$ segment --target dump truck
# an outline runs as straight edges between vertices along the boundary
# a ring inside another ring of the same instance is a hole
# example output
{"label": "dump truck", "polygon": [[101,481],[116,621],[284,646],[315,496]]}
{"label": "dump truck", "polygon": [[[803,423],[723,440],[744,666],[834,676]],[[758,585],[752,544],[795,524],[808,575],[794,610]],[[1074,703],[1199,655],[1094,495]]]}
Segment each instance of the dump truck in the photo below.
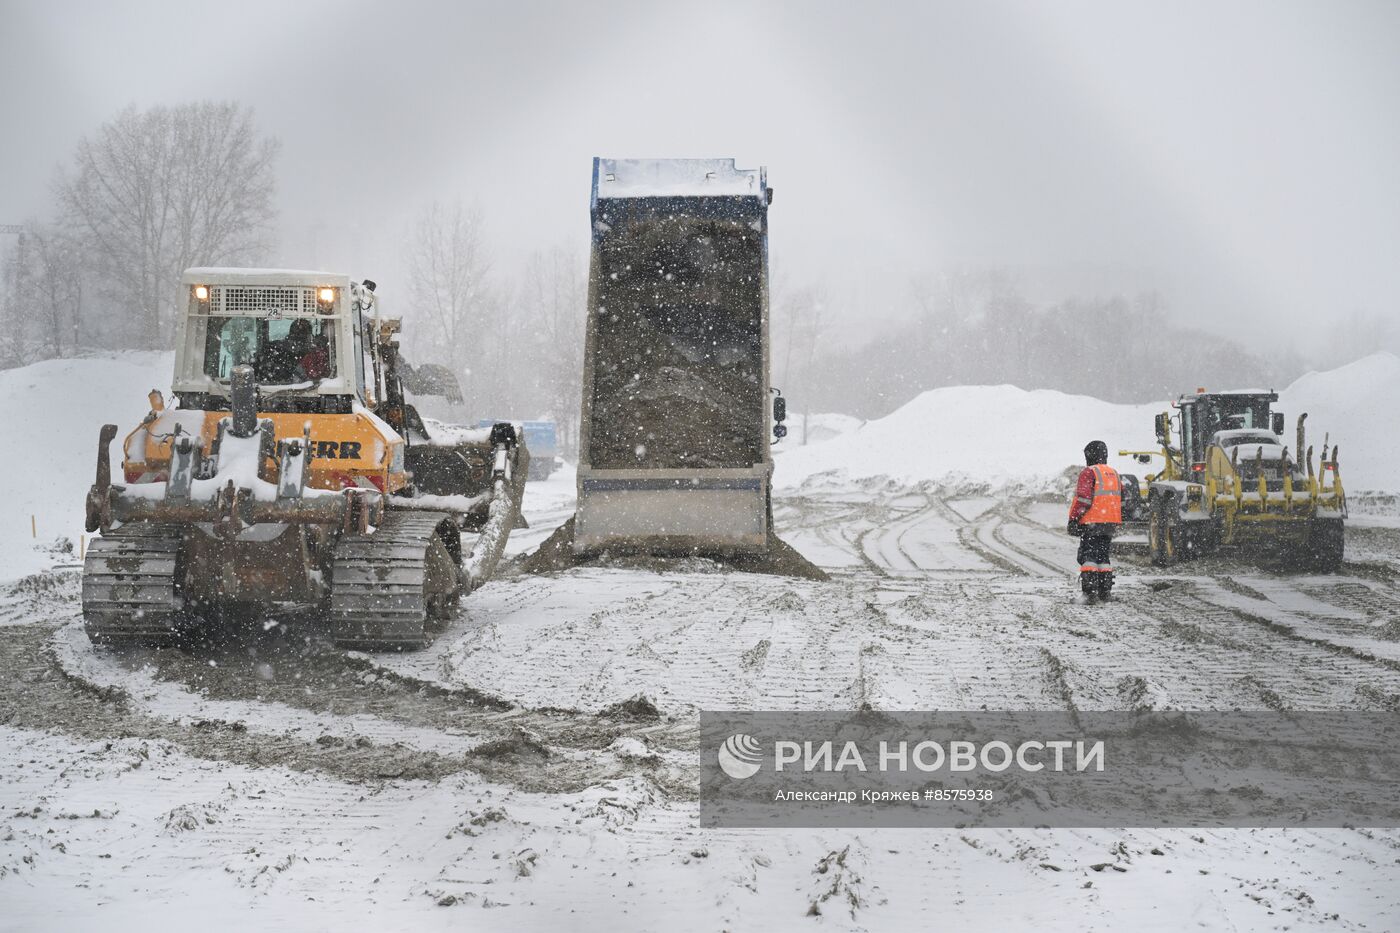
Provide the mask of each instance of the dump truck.
{"label": "dump truck", "polygon": [[575,553],[642,551],[654,554],[760,555],[771,547],[771,437],[784,435],[785,402],[769,382],[768,210],[773,196],[764,169],[736,169],[733,159],[594,159],[590,211],[592,230],[576,511],[572,542]]}
{"label": "dump truck", "polygon": [[1285,446],[1285,415],[1272,409],[1279,396],[1271,391],[1206,392],[1203,388],[1172,403],[1176,413],[1164,412],[1154,418],[1159,450],[1119,452],[1145,463],[1161,456],[1165,467],[1140,482],[1133,476],[1124,476],[1125,525],[1135,520],[1146,530],[1152,563],[1164,567],[1227,547],[1251,554],[1271,555],[1317,572],[1333,572],[1341,566],[1344,555],[1346,500],[1340,473],[1338,448],[1325,439],[1317,461],[1306,437],[1306,413],[1297,416],[1294,447]]}
{"label": "dump truck", "polygon": [[87,634],[98,643],[164,645],[188,629],[230,617],[289,610],[311,611],[338,645],[365,649],[412,649],[431,641],[433,627],[451,616],[460,597],[490,579],[518,517],[529,455],[514,425],[502,422],[484,430],[463,429],[436,443],[404,394],[405,376],[426,392],[446,371],[407,365],[398,352],[399,319],[382,316],[374,282],[331,273],[257,269],[194,268],[184,273],[170,401],[153,389],[149,414],[123,441],[123,484],[112,483],[110,447],[118,426],[106,424],[100,433],[95,481],[86,498],[86,527],[96,533],[83,564],[82,605]]}

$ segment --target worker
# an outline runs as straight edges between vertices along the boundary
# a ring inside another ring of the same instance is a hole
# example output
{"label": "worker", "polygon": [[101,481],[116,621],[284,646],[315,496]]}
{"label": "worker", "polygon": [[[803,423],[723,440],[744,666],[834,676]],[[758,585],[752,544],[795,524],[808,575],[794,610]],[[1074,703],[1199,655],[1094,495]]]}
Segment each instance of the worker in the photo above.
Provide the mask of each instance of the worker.
{"label": "worker", "polygon": [[297,370],[300,361],[310,348],[312,330],[310,322],[304,319],[299,319],[292,322],[287,333],[281,339],[269,339],[259,352],[255,369],[259,383],[276,385],[289,384],[298,377]]}
{"label": "worker", "polygon": [[299,376],[304,380],[314,381],[326,378],[330,373],[329,338],[325,333],[312,338],[311,346],[301,358],[298,365]]}
{"label": "worker", "polygon": [[1110,555],[1112,537],[1122,522],[1121,483],[1118,473],[1107,464],[1108,448],[1103,441],[1093,440],[1084,449],[1086,467],[1080,474],[1069,514],[1068,533],[1081,539],[1078,551],[1081,590],[1088,602],[1110,599],[1114,578]]}

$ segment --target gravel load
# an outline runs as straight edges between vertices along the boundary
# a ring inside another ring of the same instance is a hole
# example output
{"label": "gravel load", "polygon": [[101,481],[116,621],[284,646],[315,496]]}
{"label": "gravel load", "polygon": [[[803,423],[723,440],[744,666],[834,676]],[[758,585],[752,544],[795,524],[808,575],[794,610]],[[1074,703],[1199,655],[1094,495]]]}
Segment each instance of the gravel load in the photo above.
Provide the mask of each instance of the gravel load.
{"label": "gravel load", "polygon": [[608,469],[660,469],[747,467],[762,460],[765,428],[762,361],[762,247],[760,235],[746,224],[689,217],[662,217],[633,222],[606,235],[594,287],[597,306],[589,458],[592,467]]}

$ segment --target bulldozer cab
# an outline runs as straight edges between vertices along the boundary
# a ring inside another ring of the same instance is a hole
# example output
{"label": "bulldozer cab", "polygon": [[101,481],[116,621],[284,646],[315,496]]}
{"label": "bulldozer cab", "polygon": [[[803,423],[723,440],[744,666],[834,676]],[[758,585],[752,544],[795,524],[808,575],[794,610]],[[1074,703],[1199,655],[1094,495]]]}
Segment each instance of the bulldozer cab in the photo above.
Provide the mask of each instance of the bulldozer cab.
{"label": "bulldozer cab", "polygon": [[314,413],[348,413],[356,400],[368,403],[374,393],[367,390],[362,332],[364,315],[373,303],[372,285],[356,283],[344,275],[283,270],[195,268],[184,274],[185,304],[177,345],[173,387],[184,408],[226,409],[232,371],[239,365],[250,365],[260,390],[260,406],[267,411]]}

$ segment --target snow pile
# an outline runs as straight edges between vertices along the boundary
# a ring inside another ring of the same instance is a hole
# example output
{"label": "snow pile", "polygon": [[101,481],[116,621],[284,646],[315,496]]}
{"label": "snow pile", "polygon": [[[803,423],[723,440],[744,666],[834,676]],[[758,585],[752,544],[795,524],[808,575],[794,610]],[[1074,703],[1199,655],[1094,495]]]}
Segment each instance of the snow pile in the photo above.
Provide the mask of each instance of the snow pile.
{"label": "snow pile", "polygon": [[[112,358],[56,360],[0,371],[0,437],[5,437],[10,471],[6,478],[7,495],[0,496],[0,581],[15,579],[53,566],[55,561],[75,563],[77,558],[47,551],[57,538],[68,538],[76,548],[83,526],[85,496],[94,479],[99,430],[104,423],[116,423],[119,430],[111,449],[114,482],[121,483],[121,442],[149,411],[148,393],[155,387],[168,395],[173,365],[172,353],[125,353]],[[31,515],[37,534],[31,535]]]}
{"label": "snow pile", "polygon": [[[462,425],[445,423],[435,418],[423,417],[422,420],[430,445],[453,446],[461,444],[485,444],[490,440],[491,428],[466,427]],[[525,429],[517,422],[517,432],[523,435]]]}
{"label": "snow pile", "polygon": [[[1011,385],[951,387],[927,391],[890,415],[820,445],[787,449],[778,457],[774,480],[779,487],[798,485],[818,474],[834,472],[853,479],[883,477],[906,483],[933,481],[949,485],[999,488],[1027,486],[1058,487],[1064,468],[1082,459],[1082,446],[1093,438],[1104,439],[1114,453],[1122,445],[1145,446],[1151,443],[1152,416],[1160,406],[1125,406],[1048,390],[1027,391]],[[1121,468],[1131,470],[1125,457]]]}
{"label": "snow pile", "polygon": [[848,415],[836,413],[828,413],[794,414],[790,413],[786,423],[789,431],[788,439],[784,443],[784,447],[815,444],[824,442],[859,429],[865,422],[861,419]]}
{"label": "snow pile", "polygon": [[1341,477],[1348,494],[1367,492],[1400,493],[1400,403],[1400,357],[1383,351],[1331,371],[1308,373],[1280,393],[1279,409],[1286,413],[1288,424],[1282,441],[1292,448],[1297,414],[1307,412],[1307,441],[1319,454],[1325,438],[1339,445]]}
{"label": "snow pile", "polygon": [[[1082,447],[1091,439],[1103,439],[1114,454],[1120,449],[1153,449],[1152,418],[1169,404],[1123,405],[1047,390],[1029,391],[1006,385],[949,387],[926,392],[890,415],[820,445],[778,447],[775,483],[780,488],[797,486],[823,473],[850,479],[886,478],[903,483],[935,482],[947,485],[1063,492],[1065,469],[1082,463]],[[1400,357],[1380,352],[1335,370],[1307,374],[1281,393],[1278,406],[1289,422],[1282,441],[1291,448],[1296,415],[1308,411],[1309,440],[1319,451],[1325,434],[1342,446],[1342,476],[1349,492],[1400,492],[1400,433],[1395,426],[1395,410],[1400,404]],[[1118,469],[1140,475],[1160,468],[1160,457],[1146,466],[1116,455],[1109,461]]]}

